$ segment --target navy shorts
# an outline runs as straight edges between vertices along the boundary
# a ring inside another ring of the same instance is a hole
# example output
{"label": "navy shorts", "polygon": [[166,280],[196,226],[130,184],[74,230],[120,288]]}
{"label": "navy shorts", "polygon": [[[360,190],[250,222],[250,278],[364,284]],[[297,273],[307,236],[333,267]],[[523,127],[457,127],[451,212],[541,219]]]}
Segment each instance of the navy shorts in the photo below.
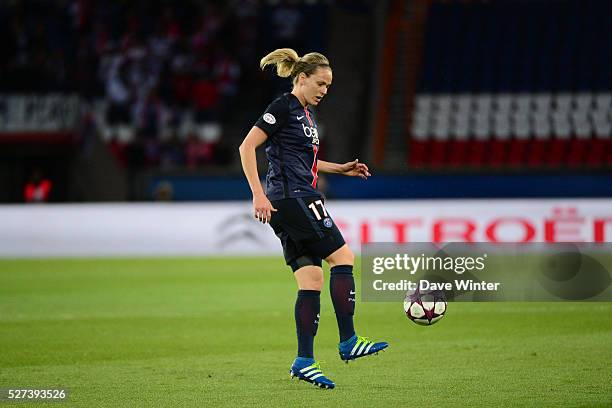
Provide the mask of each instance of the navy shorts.
{"label": "navy shorts", "polygon": [[322,261],[345,244],[344,238],[324,206],[323,198],[316,196],[312,197],[289,198],[271,201],[272,205],[279,211],[272,213],[270,224],[281,241],[286,263],[291,266],[294,271],[299,267],[307,265],[314,265],[321,266]]}

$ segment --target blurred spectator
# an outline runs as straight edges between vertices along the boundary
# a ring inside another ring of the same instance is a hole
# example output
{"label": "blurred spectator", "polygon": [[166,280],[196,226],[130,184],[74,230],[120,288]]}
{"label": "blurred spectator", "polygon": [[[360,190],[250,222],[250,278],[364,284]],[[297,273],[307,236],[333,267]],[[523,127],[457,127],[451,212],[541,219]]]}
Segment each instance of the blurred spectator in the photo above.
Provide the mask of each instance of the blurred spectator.
{"label": "blurred spectator", "polygon": [[112,126],[131,124],[131,114],[130,110],[131,94],[128,85],[128,67],[121,57],[116,56],[111,64],[106,82],[106,94],[108,105],[106,116],[107,125]]}
{"label": "blurred spectator", "polygon": [[155,187],[153,193],[153,197],[155,201],[173,201],[174,190],[172,185],[169,181],[161,180]]}
{"label": "blurred spectator", "polygon": [[151,166],[174,168],[186,165],[192,168],[209,163],[226,163],[231,156],[220,159],[210,154],[224,151],[229,144],[221,138],[224,124],[233,118],[237,95],[253,81],[262,81],[258,66],[259,56],[275,47],[293,47],[303,53],[312,43],[302,35],[308,17],[318,7],[316,2],[237,0],[187,0],[179,2],[140,0],[22,0],[0,3],[0,32],[5,40],[0,42],[0,50],[5,58],[0,63],[0,89],[6,93],[77,92],[91,104],[97,128],[119,163],[128,167]]}
{"label": "blurred spectator", "polygon": [[185,158],[185,148],[174,132],[160,147],[160,166],[162,170],[172,170],[183,166],[186,161]]}
{"label": "blurred spectator", "polygon": [[280,5],[273,7],[270,18],[273,29],[273,40],[276,45],[274,48],[288,47],[296,49],[302,49],[302,34],[304,31],[304,22],[303,15],[297,3],[291,1],[283,0]]}
{"label": "blurred spectator", "polygon": [[188,168],[193,169],[200,166],[213,164],[214,150],[214,143],[203,141],[199,139],[194,133],[189,138],[186,149],[186,159]]}
{"label": "blurred spectator", "polygon": [[196,120],[199,124],[217,119],[217,113],[216,108],[219,102],[219,95],[217,85],[211,78],[205,74],[201,74],[195,82],[193,90],[193,102],[196,112]]}
{"label": "blurred spectator", "polygon": [[49,200],[52,188],[52,182],[48,179],[44,177],[40,169],[34,169],[30,178],[27,182],[24,188],[24,201],[27,203],[39,203],[48,202]]}
{"label": "blurred spectator", "polygon": [[141,135],[147,140],[158,139],[159,135],[159,131],[163,110],[162,105],[157,94],[157,90],[154,88],[149,90],[148,95],[139,97],[134,107],[135,125]]}
{"label": "blurred spectator", "polygon": [[240,66],[232,56],[223,49],[220,48],[218,51],[215,64],[213,68],[213,73],[220,97],[220,103],[221,111],[225,112],[229,111],[234,98],[238,94],[239,88],[239,83],[241,72]]}

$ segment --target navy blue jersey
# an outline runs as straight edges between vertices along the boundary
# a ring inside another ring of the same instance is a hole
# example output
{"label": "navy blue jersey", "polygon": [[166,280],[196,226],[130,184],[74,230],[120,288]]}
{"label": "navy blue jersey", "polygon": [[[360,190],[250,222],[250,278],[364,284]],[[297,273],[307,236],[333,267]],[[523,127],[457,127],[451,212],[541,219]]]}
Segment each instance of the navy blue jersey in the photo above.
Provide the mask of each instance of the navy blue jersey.
{"label": "navy blue jersey", "polygon": [[265,149],[268,161],[268,170],[266,180],[266,194],[269,200],[322,195],[316,190],[317,178],[317,155],[319,147],[318,132],[312,109],[303,107],[296,96],[290,93],[285,93],[270,104],[255,125],[266,133],[268,137]]}

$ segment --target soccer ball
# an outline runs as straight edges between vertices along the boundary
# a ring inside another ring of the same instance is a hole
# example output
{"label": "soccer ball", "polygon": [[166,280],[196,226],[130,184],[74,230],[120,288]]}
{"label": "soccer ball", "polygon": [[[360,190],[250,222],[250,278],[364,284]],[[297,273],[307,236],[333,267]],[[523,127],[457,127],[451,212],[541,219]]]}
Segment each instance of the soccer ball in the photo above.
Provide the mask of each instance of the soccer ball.
{"label": "soccer ball", "polygon": [[445,315],[447,308],[447,303],[443,291],[437,290],[431,290],[419,291],[418,289],[415,291],[408,291],[404,301],[404,310],[408,318],[417,324],[426,326],[431,325],[437,322]]}

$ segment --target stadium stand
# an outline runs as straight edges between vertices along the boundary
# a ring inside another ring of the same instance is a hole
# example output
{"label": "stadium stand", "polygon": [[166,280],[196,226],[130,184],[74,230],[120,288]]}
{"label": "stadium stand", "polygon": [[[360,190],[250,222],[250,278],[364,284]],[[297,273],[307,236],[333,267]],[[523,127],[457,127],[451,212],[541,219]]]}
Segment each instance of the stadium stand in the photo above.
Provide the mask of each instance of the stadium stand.
{"label": "stadium stand", "polygon": [[433,168],[458,167],[489,168],[603,168],[612,166],[612,144],[610,140],[612,127],[612,45],[608,40],[612,35],[612,27],[607,20],[612,12],[612,3],[597,1],[557,1],[552,8],[545,2],[479,2],[433,1],[428,12],[422,68],[411,116],[408,162],[412,168],[426,167]]}
{"label": "stadium stand", "polygon": [[[162,0],[25,0],[0,3],[0,31],[3,36],[0,84],[0,202],[23,201],[23,188],[34,168],[40,168],[54,184],[48,201],[109,201],[161,199],[186,200],[248,199],[249,192],[230,183],[244,182],[235,151],[246,131],[274,96],[288,89],[290,82],[258,69],[259,58],[273,48],[289,46],[301,53],[316,50],[331,56],[335,76],[332,90],[319,110],[323,160],[341,162],[356,157],[368,163],[376,175],[362,191],[343,178],[329,177],[330,197],[365,198],[564,196],[569,189],[557,179],[571,180],[579,196],[610,196],[609,177],[586,179],[568,176],[605,176],[612,165],[612,75],[612,29],[606,18],[612,13],[611,2],[588,0],[556,0],[551,3],[538,0],[386,0],[374,3],[367,0],[188,0],[177,2]],[[494,174],[507,191],[493,191],[489,174]],[[457,186],[453,191],[439,188],[445,184]],[[394,186],[386,196],[381,186]],[[211,188],[217,180],[224,188]],[[260,154],[261,171],[266,159]]]}
{"label": "stadium stand", "polygon": [[[228,165],[231,159],[224,136],[240,115],[240,99],[250,99],[249,89],[255,81],[270,81],[257,70],[262,52],[280,45],[305,49],[318,49],[325,32],[322,26],[328,5],[315,0],[307,3],[239,0],[230,2],[208,0],[172,2],[164,1],[77,0],[59,1],[28,0],[0,3],[0,19],[4,41],[3,60],[0,64],[0,96],[34,95],[39,102],[47,95],[77,95],[83,116],[91,115],[96,132],[108,146],[118,163],[127,168],[177,169]],[[305,40],[300,32],[313,15],[319,16],[308,27],[321,32]],[[17,141],[23,140],[23,128],[16,126]],[[13,109],[4,108],[9,116]],[[0,141],[8,141],[4,134]]]}

